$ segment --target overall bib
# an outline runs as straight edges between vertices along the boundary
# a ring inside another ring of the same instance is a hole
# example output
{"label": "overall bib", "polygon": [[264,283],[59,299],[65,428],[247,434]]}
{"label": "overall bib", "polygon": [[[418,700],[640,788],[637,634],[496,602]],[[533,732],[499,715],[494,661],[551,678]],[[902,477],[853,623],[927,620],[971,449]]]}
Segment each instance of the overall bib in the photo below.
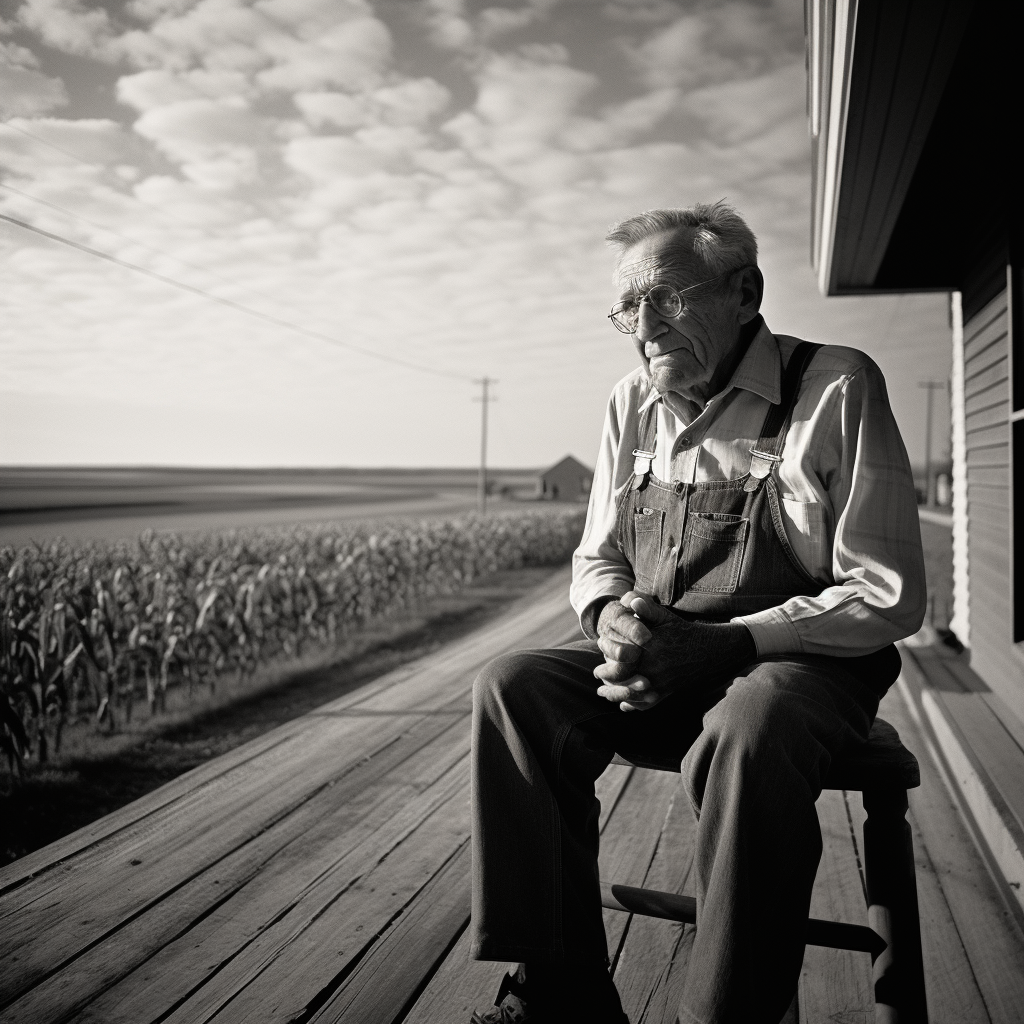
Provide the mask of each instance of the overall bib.
{"label": "overall bib", "polygon": [[739,479],[698,483],[667,483],[656,478],[650,469],[656,437],[657,409],[652,404],[642,416],[633,485],[624,492],[618,508],[618,544],[634,569],[637,590],[650,595],[689,618],[705,621],[728,621],[733,617],[777,606],[796,595],[817,596],[825,587],[802,568],[786,535],[781,516],[775,469],[779,462],[804,371],[819,346],[803,341],[793,352],[783,376],[781,402],[769,409],[757,445],[751,449],[750,471]]}

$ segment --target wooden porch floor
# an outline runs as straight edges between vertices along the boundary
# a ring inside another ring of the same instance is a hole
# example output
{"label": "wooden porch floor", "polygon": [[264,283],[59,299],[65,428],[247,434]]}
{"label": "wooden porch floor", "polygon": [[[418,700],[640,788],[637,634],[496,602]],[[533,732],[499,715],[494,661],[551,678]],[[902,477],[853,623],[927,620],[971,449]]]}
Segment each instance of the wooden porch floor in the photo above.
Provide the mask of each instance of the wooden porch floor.
{"label": "wooden porch floor", "polygon": [[[465,927],[469,917],[469,722],[471,682],[481,665],[502,650],[558,644],[579,634],[566,600],[567,573],[563,571],[509,614],[471,637],[302,717],[191,772],[116,813],[0,870],[0,1022],[119,1024],[348,1021],[354,1024],[460,1024],[493,997],[501,967],[467,960]],[[1000,1024],[1024,1021],[1024,942],[1002,891],[993,882],[930,762],[899,696],[893,692],[882,710],[922,761],[924,784],[911,797],[931,1020],[937,1024]],[[693,819],[676,775],[612,766],[601,780],[603,878],[677,892],[689,890]],[[633,1024],[670,1024],[692,941],[693,928],[607,911],[606,920],[617,982]],[[826,792],[818,804],[826,846],[814,898],[813,915],[866,924],[859,854],[860,797]],[[866,1024],[872,1019],[868,955],[808,948],[797,1008],[800,1021]]]}

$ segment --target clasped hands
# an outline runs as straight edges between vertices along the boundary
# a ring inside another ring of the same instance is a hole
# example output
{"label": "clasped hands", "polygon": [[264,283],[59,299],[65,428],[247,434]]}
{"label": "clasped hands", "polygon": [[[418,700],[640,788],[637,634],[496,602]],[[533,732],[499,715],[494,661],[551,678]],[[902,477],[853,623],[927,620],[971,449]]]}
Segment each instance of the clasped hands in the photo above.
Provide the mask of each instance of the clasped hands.
{"label": "clasped hands", "polygon": [[630,591],[618,600],[608,602],[601,611],[597,624],[598,644],[606,662],[594,669],[594,675],[601,683],[597,690],[598,695],[618,704],[623,711],[647,710],[684,685],[696,692],[702,684],[713,679],[719,682],[731,670],[737,671],[757,658],[756,646],[750,633],[742,623],[705,623],[686,620],[643,593]]}

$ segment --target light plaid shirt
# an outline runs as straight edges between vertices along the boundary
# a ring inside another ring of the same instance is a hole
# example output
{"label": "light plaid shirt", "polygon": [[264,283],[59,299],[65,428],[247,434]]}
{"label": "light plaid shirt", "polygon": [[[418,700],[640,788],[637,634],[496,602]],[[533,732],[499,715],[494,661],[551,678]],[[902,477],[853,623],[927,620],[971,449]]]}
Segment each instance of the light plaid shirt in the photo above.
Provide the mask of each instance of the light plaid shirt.
{"label": "light plaid shirt", "polygon": [[[882,372],[867,355],[849,347],[824,346],[805,373],[778,472],[784,529],[801,564],[826,588],[816,597],[797,596],[774,608],[733,619],[748,626],[761,656],[790,652],[847,656],[864,655],[919,630],[926,609],[926,584],[917,505],[909,459],[890,408]],[[585,623],[587,607],[603,596],[619,597],[633,587],[632,569],[616,544],[616,502],[632,480],[639,414],[648,404],[657,403],[658,429],[653,474],[663,481],[701,482],[734,479],[745,475],[770,403],[780,402],[782,368],[799,339],[773,335],[763,323],[725,389],[710,399],[697,418],[688,423],[682,403],[647,390],[642,367],[618,382],[609,401],[584,534],[573,560],[572,604]]]}

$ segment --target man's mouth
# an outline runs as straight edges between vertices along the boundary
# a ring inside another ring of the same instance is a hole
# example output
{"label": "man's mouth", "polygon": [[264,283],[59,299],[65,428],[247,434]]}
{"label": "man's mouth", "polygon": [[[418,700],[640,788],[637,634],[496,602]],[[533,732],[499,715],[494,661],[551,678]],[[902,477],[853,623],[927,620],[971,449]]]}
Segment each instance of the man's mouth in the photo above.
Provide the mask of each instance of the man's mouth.
{"label": "man's mouth", "polygon": [[685,346],[681,345],[671,349],[660,349],[655,353],[648,357],[649,362],[653,363],[657,360],[662,359],[666,359],[680,352],[685,351]]}

